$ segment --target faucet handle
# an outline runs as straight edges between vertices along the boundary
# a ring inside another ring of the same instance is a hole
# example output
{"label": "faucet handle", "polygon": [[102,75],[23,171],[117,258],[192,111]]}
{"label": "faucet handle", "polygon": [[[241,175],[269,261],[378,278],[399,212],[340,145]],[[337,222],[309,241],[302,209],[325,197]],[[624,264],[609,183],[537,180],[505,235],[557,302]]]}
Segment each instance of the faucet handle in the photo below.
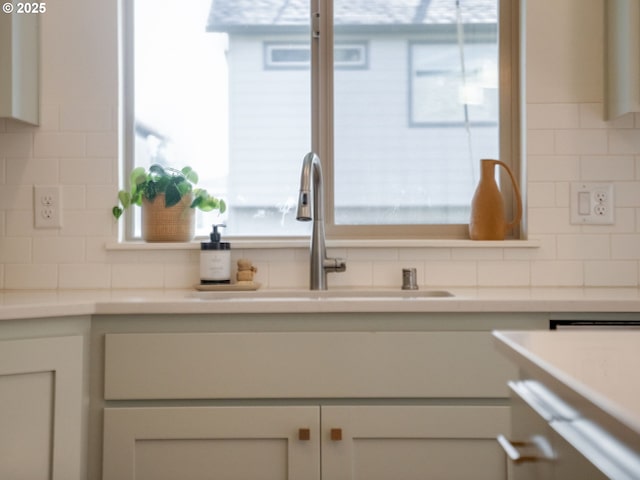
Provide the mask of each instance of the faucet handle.
{"label": "faucet handle", "polygon": [[342,272],[346,271],[346,264],[345,260],[338,258],[325,258],[323,264],[325,271],[330,272]]}

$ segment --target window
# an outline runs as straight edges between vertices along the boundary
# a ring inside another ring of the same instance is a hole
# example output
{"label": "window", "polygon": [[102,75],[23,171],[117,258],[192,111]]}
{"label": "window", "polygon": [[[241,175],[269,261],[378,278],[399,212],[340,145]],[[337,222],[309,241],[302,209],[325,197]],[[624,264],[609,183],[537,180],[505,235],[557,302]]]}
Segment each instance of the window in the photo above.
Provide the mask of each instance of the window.
{"label": "window", "polygon": [[[302,159],[307,152],[315,149],[324,164],[327,237],[466,237],[471,198],[477,184],[480,158],[501,158],[518,174],[517,69],[517,3],[494,0],[422,0],[414,2],[395,0],[268,0],[242,3],[235,0],[191,0],[187,9],[181,0],[124,0],[124,121],[126,167],[159,163],[192,166],[200,175],[200,185],[226,200],[228,212],[220,219],[214,213],[200,214],[197,233],[206,235],[211,223],[226,221],[228,236],[287,237],[309,235],[310,225],[294,220]],[[128,238],[140,235],[135,218],[129,226]]]}

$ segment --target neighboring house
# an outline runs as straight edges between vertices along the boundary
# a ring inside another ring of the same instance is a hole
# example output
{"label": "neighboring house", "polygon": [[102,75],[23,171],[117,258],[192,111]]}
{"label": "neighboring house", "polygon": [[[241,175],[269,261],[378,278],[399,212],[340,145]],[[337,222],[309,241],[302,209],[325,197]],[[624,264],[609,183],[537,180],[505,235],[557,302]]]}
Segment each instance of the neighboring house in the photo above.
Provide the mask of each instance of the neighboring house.
{"label": "neighboring house", "polygon": [[[377,208],[394,212],[397,221],[416,222],[416,215],[428,223],[467,223],[469,201],[477,182],[477,166],[481,158],[498,157],[497,106],[497,13],[495,0],[460,0],[461,10],[456,11],[456,0],[335,0],[335,153],[337,218],[378,222],[367,214]],[[207,27],[208,31],[227,33],[230,94],[230,207],[276,209],[296,198],[302,156],[310,149],[309,90],[309,0],[213,0]],[[464,104],[460,101],[461,59],[464,58],[466,90],[478,99],[491,99],[482,105]],[[463,32],[465,47],[460,51],[458,32]],[[234,198],[234,192],[242,192],[242,198]]]}

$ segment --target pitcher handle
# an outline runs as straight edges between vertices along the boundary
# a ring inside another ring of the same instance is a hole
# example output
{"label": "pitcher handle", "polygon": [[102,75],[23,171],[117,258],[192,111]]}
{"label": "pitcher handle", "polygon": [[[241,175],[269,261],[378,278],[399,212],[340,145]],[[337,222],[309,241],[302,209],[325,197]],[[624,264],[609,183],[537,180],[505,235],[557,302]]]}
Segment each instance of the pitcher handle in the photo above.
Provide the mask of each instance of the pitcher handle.
{"label": "pitcher handle", "polygon": [[518,185],[509,167],[502,161],[496,160],[496,163],[502,167],[506,170],[511,180],[513,188],[516,194],[517,208],[516,214],[513,220],[505,226],[505,232],[516,226],[520,221],[522,217],[522,211],[523,211],[521,195]]}

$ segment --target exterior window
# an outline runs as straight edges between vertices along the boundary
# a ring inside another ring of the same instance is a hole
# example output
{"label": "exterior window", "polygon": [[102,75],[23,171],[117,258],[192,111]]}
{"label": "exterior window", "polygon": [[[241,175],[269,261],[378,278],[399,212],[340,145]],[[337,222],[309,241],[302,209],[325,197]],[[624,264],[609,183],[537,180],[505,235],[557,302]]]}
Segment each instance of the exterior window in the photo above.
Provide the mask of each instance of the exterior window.
{"label": "exterior window", "polygon": [[[295,221],[301,162],[307,151],[315,150],[322,159],[325,185],[325,216],[328,238],[466,238],[472,193],[477,185],[480,158],[498,158],[509,164],[518,176],[517,61],[516,3],[493,0],[421,0],[414,2],[379,0],[358,3],[351,0],[268,0],[242,3],[236,0],[193,0],[188,10],[180,0],[125,0],[123,27],[125,170],[158,162],[175,166],[191,165],[200,175],[200,185],[227,202],[227,211],[221,219],[214,213],[200,214],[197,234],[206,235],[212,223],[227,223],[226,235],[240,237],[296,237],[310,234],[310,224]],[[128,238],[139,236],[139,221],[134,219],[128,227]]]}
{"label": "exterior window", "polygon": [[[265,58],[265,68],[297,69],[299,68],[306,69],[310,68],[311,60],[311,51],[309,43],[296,44],[292,43],[276,43],[266,42],[264,46]],[[367,47],[365,42],[358,44],[336,45],[334,49],[334,66],[336,69],[345,68],[367,68]]]}

